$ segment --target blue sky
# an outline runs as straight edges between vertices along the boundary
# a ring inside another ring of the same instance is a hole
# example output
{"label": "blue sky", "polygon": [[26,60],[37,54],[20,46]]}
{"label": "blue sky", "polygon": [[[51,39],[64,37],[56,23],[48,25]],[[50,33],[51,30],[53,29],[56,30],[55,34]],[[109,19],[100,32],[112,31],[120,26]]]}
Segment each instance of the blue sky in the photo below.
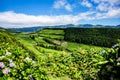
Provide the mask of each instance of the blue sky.
{"label": "blue sky", "polygon": [[118,0],[0,0],[0,26],[5,27],[22,27],[39,26],[46,26],[51,25],[51,26],[55,25],[70,24],[95,24],[108,25],[116,25],[120,24],[120,1]]}

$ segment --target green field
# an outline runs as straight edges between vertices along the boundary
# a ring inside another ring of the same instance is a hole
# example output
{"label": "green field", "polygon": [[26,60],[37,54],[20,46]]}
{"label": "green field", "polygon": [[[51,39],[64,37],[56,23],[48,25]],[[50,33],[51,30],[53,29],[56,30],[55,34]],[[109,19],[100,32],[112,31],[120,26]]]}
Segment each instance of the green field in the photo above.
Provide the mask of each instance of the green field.
{"label": "green field", "polygon": [[[28,80],[30,79],[30,75],[36,80],[97,80],[99,77],[98,73],[102,68],[103,70],[102,65],[103,65],[110,62],[111,64],[104,68],[105,69],[110,66],[114,65],[115,67],[117,64],[118,70],[120,69],[118,63],[117,61],[116,63],[116,58],[120,57],[118,54],[119,48],[115,49],[106,47],[96,46],[87,44],[72,42],[64,40],[65,36],[64,37],[65,33],[64,30],[54,29],[45,29],[32,33],[24,33],[10,32],[10,34],[5,30],[0,29],[0,63],[1,61],[0,68],[1,68],[0,73],[0,80]],[[101,80],[108,80],[111,75],[117,74],[120,72],[117,72],[115,68],[114,71],[110,71],[112,73],[110,74],[106,74],[110,70],[106,70],[106,73],[104,72],[105,77],[102,74]],[[14,67],[10,67],[10,65],[8,65],[12,62],[8,62],[11,58],[14,63]],[[6,68],[10,70],[7,74],[3,73],[4,69],[6,69]],[[118,80],[120,79],[116,76],[112,77],[117,79],[114,80]],[[2,68],[1,64],[3,64],[4,62],[5,67],[3,66]],[[7,55],[6,56],[7,52],[12,54]],[[4,56],[3,58],[1,57]]]}

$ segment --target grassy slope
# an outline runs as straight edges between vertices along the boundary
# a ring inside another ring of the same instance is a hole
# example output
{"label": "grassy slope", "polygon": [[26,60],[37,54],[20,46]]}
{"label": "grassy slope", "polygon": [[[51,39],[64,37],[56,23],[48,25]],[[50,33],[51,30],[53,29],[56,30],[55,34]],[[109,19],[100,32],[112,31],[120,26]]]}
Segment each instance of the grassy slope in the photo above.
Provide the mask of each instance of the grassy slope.
{"label": "grassy slope", "polygon": [[68,42],[68,44],[67,49],[73,51],[77,51],[78,52],[80,50],[84,49],[89,50],[93,48],[94,49],[98,51],[102,51],[102,50],[107,48],[101,47],[90,45],[81,44],[70,42]]}
{"label": "grassy slope", "polygon": [[32,40],[28,38],[28,34],[20,33],[22,34],[17,34],[16,38],[20,43],[24,45],[24,47],[25,47],[32,52],[33,52],[38,58],[41,53],[34,47],[35,42]]}
{"label": "grassy slope", "polygon": [[[94,48],[99,51],[103,50],[105,48],[101,47],[95,46],[90,45],[80,44],[72,42],[67,42],[67,49],[74,51],[78,51],[81,47],[81,49],[89,49]],[[58,36],[64,37],[63,34],[64,36],[64,31],[62,30],[43,30],[39,32],[41,34],[39,35],[44,35],[46,37],[47,36],[48,37],[52,37],[57,36],[59,40],[59,37]],[[56,35],[56,34],[60,34],[61,35]],[[54,39],[53,37],[52,39]]]}
{"label": "grassy slope", "polygon": [[54,39],[64,39],[64,35],[63,37],[64,34],[64,31],[62,30],[55,30],[47,29],[49,30],[45,29],[47,30],[43,30],[37,33],[40,35],[40,36]]}
{"label": "grassy slope", "polygon": [[[35,44],[35,41],[34,41],[28,38],[29,37],[29,34],[23,33],[20,34],[19,35],[17,34],[16,38],[19,40],[19,42],[21,42],[28,49],[35,53],[34,54],[36,54],[37,57],[40,58],[38,60],[42,59],[41,60],[44,60],[44,57],[41,56],[44,56],[43,54],[40,53],[43,53],[44,52],[44,53],[62,53],[62,51],[52,50],[51,49],[48,49],[43,47],[39,47],[40,48],[40,51],[38,50],[32,45]],[[68,76],[65,76],[65,77],[52,77],[52,76],[50,76],[50,80],[63,80],[66,79],[66,80],[70,80],[70,78]],[[36,38],[36,41],[43,42],[43,43],[47,43],[43,40],[43,37],[38,37]],[[54,33],[54,30],[50,31],[50,33]],[[61,32],[63,33],[63,31],[58,31],[59,32],[59,34],[62,34],[60,33]],[[49,32],[47,29],[45,32],[47,31],[47,32]],[[55,31],[56,32],[56,31]],[[44,33],[43,33],[44,34]],[[51,35],[50,35],[51,36]],[[56,36],[56,35],[55,35]],[[41,54],[41,55],[40,54]]]}
{"label": "grassy slope", "polygon": [[[45,30],[40,31],[34,34],[36,35],[40,35],[34,39],[36,40],[34,41],[30,39],[29,38],[29,34],[24,34],[24,33],[17,35],[17,37],[21,42],[22,43],[31,50],[38,54],[42,52],[39,51],[45,52],[48,53],[57,52],[57,53],[61,52],[56,50],[50,49],[48,49],[43,47],[39,47],[41,50],[40,51],[38,50],[32,45],[35,44],[35,41],[40,41],[38,42],[46,44],[50,45],[50,44],[44,41],[43,38],[47,37],[46,36],[50,38],[52,37],[53,40],[58,39],[58,40],[61,39],[57,36],[61,36],[63,39],[64,35],[63,37],[64,31],[62,30],[51,30],[47,29]],[[90,45],[80,44],[72,42],[67,42],[67,47],[66,48],[71,51],[74,52],[79,52],[79,50],[83,49],[87,49],[88,50],[92,48],[98,51],[102,51],[102,50],[107,48],[95,46]],[[43,35],[45,36],[40,36]]]}
{"label": "grassy slope", "polygon": [[[51,39],[52,37],[53,41],[55,39],[59,39],[57,40],[62,39],[60,38],[61,37],[63,38],[64,38],[63,33],[64,35],[64,31],[62,30],[43,30],[41,31],[36,33],[32,33],[35,35],[39,35],[35,38],[35,40],[30,39],[29,36],[32,35],[28,33],[24,33],[14,34],[14,37],[22,44],[28,49],[33,52],[36,56],[38,58],[40,58],[38,60],[42,59],[42,56],[44,58],[43,59],[45,58],[44,56],[47,56],[41,53],[49,53],[47,54],[54,53],[64,53],[62,52],[69,53],[65,51],[60,51],[52,49],[48,49],[43,47],[37,46],[40,50],[36,49],[37,48],[33,45],[37,43],[35,42],[38,41],[42,43],[44,43],[50,45],[50,43],[48,43],[42,39],[46,37],[46,36],[49,37]],[[95,49],[97,51],[101,51],[105,48],[100,47],[87,45],[83,44],[79,44],[71,42],[67,42],[67,47],[66,47],[67,49],[72,51],[73,53],[77,53],[81,50],[86,50]],[[62,77],[56,77],[58,78],[50,76],[50,79],[53,80],[62,80],[67,79],[65,80],[70,80],[70,78],[66,75]],[[59,38],[58,36],[59,36],[61,36]]]}
{"label": "grassy slope", "polygon": [[38,33],[50,34],[64,34],[64,31],[62,30],[50,30],[52,29],[49,30],[45,29],[47,30],[43,30]]}

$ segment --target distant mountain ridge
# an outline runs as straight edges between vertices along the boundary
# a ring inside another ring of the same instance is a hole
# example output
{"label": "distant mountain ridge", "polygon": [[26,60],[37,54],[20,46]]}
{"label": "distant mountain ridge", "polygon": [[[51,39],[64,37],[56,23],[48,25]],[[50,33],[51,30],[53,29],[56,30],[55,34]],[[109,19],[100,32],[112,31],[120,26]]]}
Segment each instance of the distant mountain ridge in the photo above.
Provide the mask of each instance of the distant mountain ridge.
{"label": "distant mountain ridge", "polygon": [[17,32],[35,32],[41,30],[45,28],[67,28],[71,27],[82,28],[120,28],[120,25],[113,26],[107,25],[109,26],[103,25],[99,25],[85,24],[80,24],[76,25],[72,24],[66,24],[68,25],[64,25],[50,26],[38,26],[32,27],[18,28],[7,28],[13,30]]}

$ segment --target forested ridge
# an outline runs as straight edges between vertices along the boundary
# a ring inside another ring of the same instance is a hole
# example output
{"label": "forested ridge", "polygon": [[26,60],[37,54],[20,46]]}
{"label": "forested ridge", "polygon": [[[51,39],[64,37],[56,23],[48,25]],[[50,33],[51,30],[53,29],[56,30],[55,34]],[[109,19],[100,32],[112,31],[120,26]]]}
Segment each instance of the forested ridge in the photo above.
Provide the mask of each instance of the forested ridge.
{"label": "forested ridge", "polygon": [[117,29],[113,28],[115,29],[109,28],[68,28],[64,30],[66,31],[65,32],[64,39],[68,41],[74,41],[72,42],[82,43],[86,44],[99,46],[110,47],[114,44],[117,43],[117,39],[120,39],[120,29]]}

